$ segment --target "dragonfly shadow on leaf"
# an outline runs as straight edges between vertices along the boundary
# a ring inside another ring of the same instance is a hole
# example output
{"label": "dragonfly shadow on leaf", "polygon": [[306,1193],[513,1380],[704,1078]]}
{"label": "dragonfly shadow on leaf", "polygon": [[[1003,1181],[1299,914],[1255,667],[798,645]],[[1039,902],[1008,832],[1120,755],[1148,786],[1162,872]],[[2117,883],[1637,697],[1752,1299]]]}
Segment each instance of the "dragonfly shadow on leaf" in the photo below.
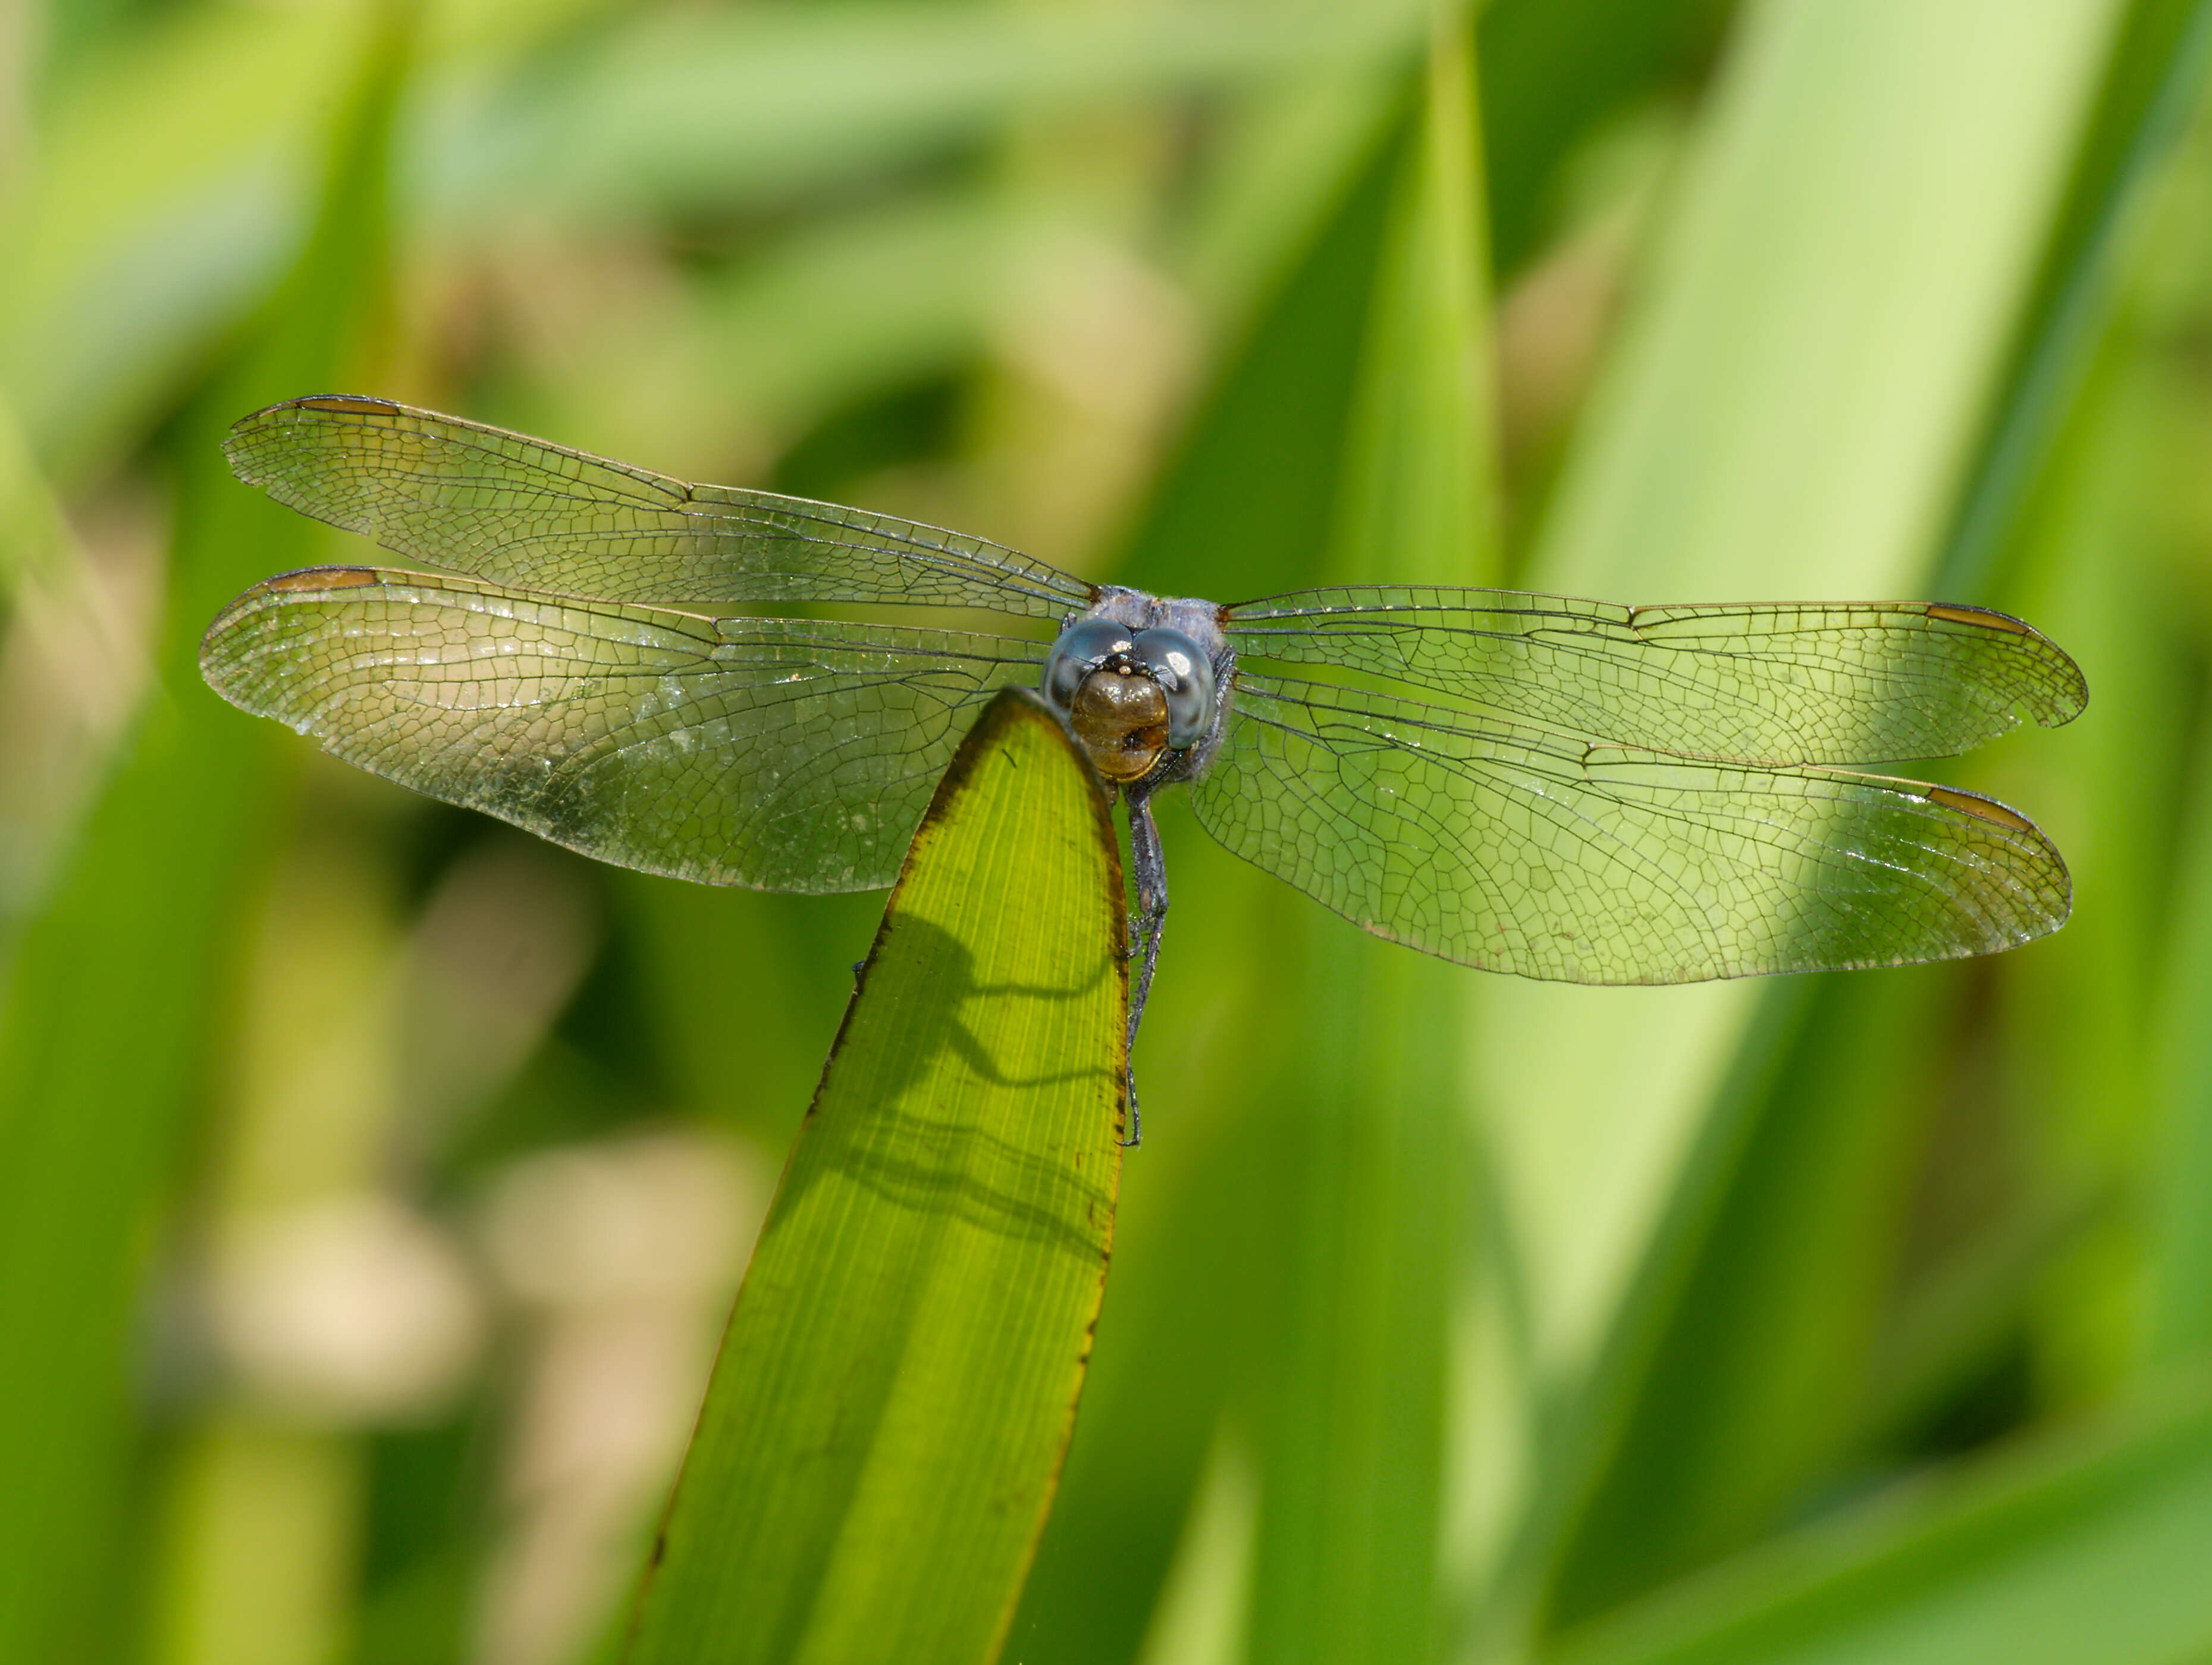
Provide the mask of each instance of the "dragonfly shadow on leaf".
{"label": "dragonfly shadow on leaf", "polygon": [[855,1002],[880,1002],[884,1022],[877,1043],[858,1056],[851,1021],[825,1074],[825,1084],[848,1067],[864,1072],[859,1101],[844,1095],[836,1113],[823,1113],[827,1095],[819,1095],[806,1132],[811,1149],[787,1181],[793,1201],[824,1176],[838,1175],[898,1207],[948,1216],[965,1224],[1032,1242],[1048,1242],[1086,1258],[1097,1255],[1112,1215],[1109,1146],[1060,1141],[1044,1130],[1066,1126],[1063,1118],[1042,1113],[1054,1094],[1120,1094],[1121,1072],[1115,1064],[1024,1073],[1006,1067],[969,1017],[978,1002],[1011,1003],[1015,1009],[993,1028],[1011,1029],[1024,1021],[1018,1007],[1031,1001],[1059,1006],[1092,994],[1115,966],[1103,958],[1087,975],[1062,984],[977,981],[969,948],[939,926],[908,913],[896,919],[884,940],[900,944],[896,966],[866,969]]}

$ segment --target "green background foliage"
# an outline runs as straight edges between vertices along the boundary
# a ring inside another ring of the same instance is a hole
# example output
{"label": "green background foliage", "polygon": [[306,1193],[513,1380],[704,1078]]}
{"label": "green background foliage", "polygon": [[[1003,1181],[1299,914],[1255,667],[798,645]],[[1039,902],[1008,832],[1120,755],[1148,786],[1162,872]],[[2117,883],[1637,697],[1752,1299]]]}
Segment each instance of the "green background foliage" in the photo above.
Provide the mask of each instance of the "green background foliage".
{"label": "green background foliage", "polygon": [[2069,858],[2077,913],[2059,936],[1989,963],[1678,990],[1560,989],[1453,970],[1370,940],[1218,850],[1167,795],[1176,910],[1137,1064],[1147,1105],[1073,1447],[1003,1656],[1016,1662],[2188,1660],[2212,1656],[2212,127],[2207,0],[1492,0],[1463,14],[1366,0],[634,3],[602,0],[25,0],[0,26],[0,1661],[526,1665],[612,1657],[734,1289],[883,904],[705,890],[605,870],[338,769],[199,687],[191,652],[204,620],[248,581],[350,547],[229,481],[216,440],[237,414],[310,391],[385,393],[687,475],[853,501],[998,538],[1085,575],[1231,601],[1320,581],[1516,582],[1630,601],[1934,596],[2022,613],[2081,659],[2094,696],[2071,729],[2015,736],[1942,775],[2027,808]]}

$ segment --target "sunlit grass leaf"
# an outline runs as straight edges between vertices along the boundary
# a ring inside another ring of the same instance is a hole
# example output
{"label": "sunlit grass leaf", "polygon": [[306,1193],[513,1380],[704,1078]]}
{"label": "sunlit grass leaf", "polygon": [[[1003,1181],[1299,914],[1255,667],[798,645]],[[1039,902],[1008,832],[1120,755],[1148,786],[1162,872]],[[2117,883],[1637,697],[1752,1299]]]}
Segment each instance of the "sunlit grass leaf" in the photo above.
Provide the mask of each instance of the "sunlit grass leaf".
{"label": "sunlit grass leaf", "polygon": [[2185,625],[2168,616],[2158,534],[2142,516],[2139,485],[2158,426],[2142,360],[2124,331],[2100,367],[2022,524],[2027,546],[2002,562],[2023,606],[2060,618],[2096,690],[2090,720],[2040,739],[2026,758],[1998,753],[1987,767],[2023,769],[2038,793],[2058,793],[2058,830],[2076,878],[2076,919],[2046,947],[2008,964],[1999,985],[1998,1054],[1987,1063],[2010,1087],[2008,1142],[2026,1179],[2058,1196],[2068,1191],[2119,1194],[2129,1205],[2106,1212],[2041,1279],[2026,1335],[2039,1401],[2046,1407],[2100,1401],[2120,1389],[2142,1364],[2148,1261],[2130,1194],[2147,1194],[2165,1181],[2142,1145],[2158,1115],[2148,1073],[2159,950],[2177,924],[2172,863],[2193,736],[2173,690],[2188,685],[2198,657]]}
{"label": "sunlit grass leaf", "polygon": [[1548,1665],[1951,1665],[1951,1662],[2001,1660],[2010,1665],[2140,1665],[2203,1657],[2212,1647],[2212,1585],[2202,1575],[2212,1558],[2212,1405],[2201,1378],[2161,1405],[1990,1464],[1968,1476],[1878,1501],[1842,1519],[1783,1540],[1565,1639],[1545,1657]]}
{"label": "sunlit grass leaf", "polygon": [[[2092,86],[2106,9],[2085,3],[2052,9],[2033,29],[2002,5],[1944,10],[1885,3],[1844,8],[1754,9],[1733,50],[1643,297],[1576,445],[1531,576],[1547,587],[1638,600],[1912,593],[1993,375],[2012,303],[2022,294],[2066,161],[2071,124]],[[1522,1194],[1550,1350],[1575,1353],[1602,1323],[1656,1204],[1645,1183],[1668,1173],[1754,994],[1742,985],[1588,999],[1527,985],[1503,990],[1491,1079],[1502,1100],[1522,1107],[1504,1130],[1510,1170],[1578,1173],[1569,1192]],[[1565,1156],[1573,1148],[1609,1150],[1622,1166],[1592,1168]],[[1890,88],[1940,80],[1944,96],[1899,100]],[[1986,76],[1991,51],[2013,67]],[[1971,129],[1972,155],[1952,142]]]}
{"label": "sunlit grass leaf", "polygon": [[[1924,1070],[1893,1077],[1868,1061],[1916,1058],[1940,1069],[1938,1013],[1957,1014],[1964,997],[1955,974],[1919,971],[1822,982],[1776,1087],[1746,1109],[1747,1144],[1681,1291],[1610,1468],[1554,1588],[1555,1612],[1571,1619],[1748,1537],[1838,1461],[1853,1436],[1893,1427],[1905,1394],[1918,1405],[1987,1356],[2022,1306],[2021,1281],[2047,1266],[2055,1245],[2082,1225],[2082,1195],[2027,1200],[1962,1275],[1976,1275],[1977,1311],[1923,1340],[1925,1356],[1874,1355],[1875,1304],[1900,1254],[1914,1172],[1900,1144],[1934,1108]],[[2174,136],[2174,103],[2201,83],[2204,8],[2150,0],[2132,9],[2083,141],[2073,189],[2055,222],[2043,279],[2021,321],[2021,348],[1964,474],[1963,507],[1935,592],[1983,601],[2002,528],[2015,524],[2047,456],[2042,444],[2076,389],[2075,370],[2110,315],[2117,232]],[[2130,775],[2145,768],[2140,725],[2109,724],[2130,741]]]}
{"label": "sunlit grass leaf", "polygon": [[1637,1310],[1665,1326],[1627,1411],[1611,1461],[1553,1582],[1552,1619],[1570,1623],[1741,1545],[1793,1504],[1855,1428],[1871,1339],[1899,1261],[1911,1164],[1935,1069],[1903,1066],[1937,1056],[1931,1042],[1955,1004],[1955,979],[1947,968],[1912,968],[1834,978],[1779,992],[1784,1010],[1761,1015],[1788,1028],[1787,1045],[1737,1105],[1716,1105],[1715,1119],[1735,1121],[1744,1147],[1729,1162],[1712,1218],[1680,1285],[1639,1287]]}
{"label": "sunlit grass leaf", "polygon": [[[1744,13],[1641,297],[1577,441],[1532,574],[1542,586],[1638,600],[1910,594],[1920,590],[1946,513],[1975,465],[1974,441],[2056,210],[2118,12],[2110,0],[2077,0],[2025,15],[2008,4],[1753,6]],[[1523,1528],[1522,1554],[1574,1514],[1575,1469],[1604,1452],[1731,1181],[1757,1112],[1778,1082],[1811,991],[1737,985],[1585,1000],[1566,992],[1509,984],[1494,995],[1485,1073],[1502,1106],[1498,1145],[1534,1285],[1540,1358],[1573,1385],[1552,1403],[1540,1507]]]}
{"label": "sunlit grass leaf", "polygon": [[954,760],[916,838],[754,1255],[642,1597],[632,1662],[984,1662],[1004,1636],[1066,1451],[1103,1291],[1120,1174],[1125,984],[1121,869],[1104,799],[1060,722],[1027,691],[1006,690],[988,708]]}

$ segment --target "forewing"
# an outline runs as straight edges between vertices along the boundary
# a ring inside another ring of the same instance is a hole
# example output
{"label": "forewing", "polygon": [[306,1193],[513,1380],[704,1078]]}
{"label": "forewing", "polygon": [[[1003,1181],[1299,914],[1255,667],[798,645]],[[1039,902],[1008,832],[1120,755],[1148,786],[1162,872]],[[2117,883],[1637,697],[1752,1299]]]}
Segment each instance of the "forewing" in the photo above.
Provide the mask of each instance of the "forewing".
{"label": "forewing", "polygon": [[1860,763],[1957,754],[2014,727],[2023,712],[2047,727],[2068,721],[2083,708],[2087,690],[2078,667],[2051,641],[2016,619],[1984,609],[1928,603],[1627,606],[1515,592],[1443,589],[1339,589],[1307,592],[1230,608],[1224,624],[1240,660],[1333,666],[1347,684],[1363,678],[1411,686],[1462,713],[1510,717],[1617,744],[1778,764]]}
{"label": "forewing", "polygon": [[234,473],[288,506],[422,562],[507,586],[615,602],[676,605],[847,602],[977,608],[1054,619],[1090,605],[1091,586],[1045,564],[982,539],[851,508],[735,488],[696,485],[506,431],[370,398],[320,395],[271,406],[235,423],[224,444]]}
{"label": "forewing", "polygon": [[1036,681],[1043,649],[1036,643],[943,631],[800,621],[720,618],[512,592],[478,582],[382,569],[336,567],[286,574],[252,586],[217,617],[202,644],[207,681],[234,705],[286,722],[340,758],[431,796],[484,811],[601,860],[692,880],[814,893],[876,888],[890,884],[938,779],[972,719],[1000,685]]}
{"label": "forewing", "polygon": [[1577,740],[1524,725],[1476,720],[1370,691],[1241,678],[1221,751],[1190,791],[1197,817],[1222,844],[1378,935],[1469,965],[1549,980],[1596,983],[1668,983],[1782,971],[1895,964],[1966,956],[2012,946],[2056,929],[2069,910],[2070,882],[2057,851],[2033,825],[2001,804],[1953,789],[1819,769],[1759,767]]}

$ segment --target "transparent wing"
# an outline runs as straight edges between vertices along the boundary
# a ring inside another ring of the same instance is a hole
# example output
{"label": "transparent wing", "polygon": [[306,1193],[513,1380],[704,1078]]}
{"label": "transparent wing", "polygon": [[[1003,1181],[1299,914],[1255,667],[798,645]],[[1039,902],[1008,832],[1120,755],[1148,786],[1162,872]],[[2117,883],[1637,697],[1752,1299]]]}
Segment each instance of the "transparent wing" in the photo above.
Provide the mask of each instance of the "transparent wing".
{"label": "transparent wing", "polygon": [[1371,692],[1291,681],[1240,680],[1221,751],[1190,793],[1198,819],[1224,845],[1375,933],[1463,963],[1549,980],[1599,983],[1667,983],[1780,971],[1897,964],[2008,948],[2056,929],[2069,911],[2070,882],[2057,851],[2032,823],[1999,803],[1949,788],[1817,769],[1761,767],[1583,741],[1523,725],[1481,720]]}
{"label": "transparent wing", "polygon": [[2023,711],[2047,727],[2070,720],[2086,703],[2085,681],[2069,657],[2023,623],[1984,609],[1929,603],[1734,605],[1632,607],[1516,592],[1443,589],[1316,590],[1237,606],[1224,616],[1229,641],[1241,659],[1335,666],[1343,673],[1419,688],[1455,710],[1510,717],[1623,745],[1774,763],[1848,763],[1954,755],[2015,727]]}
{"label": "transparent wing", "polygon": [[1090,605],[1091,587],[1045,564],[984,540],[864,511],[740,489],[692,484],[524,436],[379,399],[320,395],[275,405],[239,421],[224,442],[234,473],[288,506],[429,565],[521,588],[629,603],[669,605],[850,602],[970,607],[1053,619]]}
{"label": "transparent wing", "polygon": [[692,880],[815,893],[890,884],[938,780],[975,714],[1001,684],[1036,681],[1042,645],[963,633],[803,621],[718,618],[509,592],[478,582],[381,569],[334,567],[286,574],[252,586],[218,615],[202,643],[205,678],[234,705],[284,721],[343,760],[436,798],[485,811],[599,860]]}

